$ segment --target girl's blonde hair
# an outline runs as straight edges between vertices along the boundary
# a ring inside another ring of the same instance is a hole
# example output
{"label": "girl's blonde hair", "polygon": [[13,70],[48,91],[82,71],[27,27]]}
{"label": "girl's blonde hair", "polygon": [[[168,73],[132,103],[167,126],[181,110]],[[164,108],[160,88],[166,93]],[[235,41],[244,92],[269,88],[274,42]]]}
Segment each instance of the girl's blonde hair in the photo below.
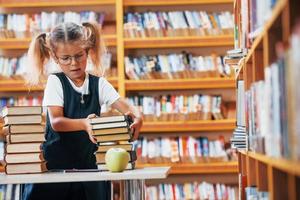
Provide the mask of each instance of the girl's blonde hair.
{"label": "girl's blonde hair", "polygon": [[100,35],[100,31],[97,24],[92,22],[86,22],[81,25],[71,22],[67,22],[58,25],[49,33],[42,33],[36,36],[31,42],[28,51],[28,56],[29,66],[25,69],[27,69],[27,73],[25,74],[25,78],[28,84],[33,85],[37,85],[40,81],[41,76],[44,74],[44,66],[49,60],[51,56],[56,50],[58,43],[64,43],[81,42],[83,48],[87,50],[90,58],[94,66],[93,73],[98,75],[102,75],[103,73],[101,66],[101,55],[107,52],[103,41]]}

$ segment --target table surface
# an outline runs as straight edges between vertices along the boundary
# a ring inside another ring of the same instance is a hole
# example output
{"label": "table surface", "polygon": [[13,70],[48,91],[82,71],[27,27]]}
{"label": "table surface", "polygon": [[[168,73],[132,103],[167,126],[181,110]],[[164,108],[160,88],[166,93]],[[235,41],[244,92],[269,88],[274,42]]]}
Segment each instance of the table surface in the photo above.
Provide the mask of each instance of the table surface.
{"label": "table surface", "polygon": [[163,179],[167,177],[170,169],[170,167],[147,167],[143,168],[137,168],[133,170],[126,170],[120,173],[112,173],[107,171],[97,172],[49,172],[37,174],[29,174],[11,175],[7,175],[3,173],[0,173],[0,184],[12,184],[35,183],[44,183],[67,182],[93,181],[116,180],[134,180],[139,179],[143,180],[150,179]]}

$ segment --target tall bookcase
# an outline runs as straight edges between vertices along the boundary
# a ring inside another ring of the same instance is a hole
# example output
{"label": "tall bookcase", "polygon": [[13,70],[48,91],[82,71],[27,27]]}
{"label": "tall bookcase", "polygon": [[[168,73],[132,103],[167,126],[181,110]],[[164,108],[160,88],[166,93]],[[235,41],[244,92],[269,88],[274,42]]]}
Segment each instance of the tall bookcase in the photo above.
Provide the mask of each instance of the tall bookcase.
{"label": "tall bookcase", "polygon": [[[208,36],[196,37],[195,36],[183,37],[145,38],[124,38],[123,31],[124,12],[128,10],[135,11],[144,11],[148,9],[155,10],[171,10],[198,9],[212,11],[226,9],[232,12],[233,0],[168,0],[164,1],[154,0],[93,0],[81,1],[79,0],[67,2],[55,1],[44,1],[42,2],[29,0],[21,3],[8,3],[6,0],[0,3],[1,10],[5,13],[11,13],[16,12],[20,13],[56,10],[65,10],[65,9],[77,11],[84,10],[95,10],[107,13],[109,21],[108,28],[104,25],[103,37],[110,51],[114,53],[117,62],[117,77],[109,77],[108,79],[123,97],[133,92],[148,92],[152,93],[165,92],[179,93],[183,91],[200,91],[206,94],[222,94],[227,101],[235,101],[235,79],[233,78],[180,79],[166,80],[162,79],[152,80],[127,80],[125,75],[124,56],[129,52],[134,54],[138,51],[145,53],[168,52],[186,49],[201,53],[216,51],[225,54],[226,50],[233,48],[233,35]],[[176,135],[184,133],[190,135],[200,135],[211,136],[215,139],[220,132],[225,135],[227,142],[235,126],[235,119],[225,119],[223,120],[183,121],[165,121],[145,122],[142,128],[141,135],[148,135],[155,137],[166,135]],[[223,182],[233,184],[237,184],[237,179],[236,175],[238,171],[237,162],[219,162],[217,163],[202,163],[172,164],[171,176],[175,181],[182,180],[183,175],[188,180],[213,180],[213,182]],[[0,48],[4,55],[16,55],[20,52],[25,52],[31,39],[27,39],[0,39]],[[0,96],[12,93],[26,93],[27,89],[22,80],[0,80]],[[36,92],[42,92],[44,84],[30,90]],[[137,167],[148,166],[161,166],[161,164],[142,164]]]}
{"label": "tall bookcase", "polygon": [[[282,148],[279,155],[272,152],[267,146],[277,147],[277,144],[273,144],[267,141],[262,143],[261,142],[253,143],[253,136],[249,135],[249,151],[239,151],[239,162],[240,190],[242,199],[246,199],[245,187],[256,187],[258,192],[268,192],[269,199],[300,199],[300,163],[298,159],[293,156],[299,148],[299,146],[293,146],[299,137],[298,131],[293,128],[292,122],[294,113],[299,111],[295,107],[292,108],[291,104],[299,106],[299,102],[293,102],[296,97],[295,90],[296,79],[290,79],[291,73],[290,69],[294,62],[291,62],[289,52],[292,46],[291,35],[299,17],[299,2],[292,0],[278,0],[272,9],[271,16],[262,27],[261,31],[254,40],[246,56],[240,65],[237,76],[237,80],[244,80],[245,91],[250,91],[255,84],[260,81],[268,82],[269,75],[266,68],[273,68],[272,64],[276,62],[279,67],[284,61],[283,68],[284,74],[279,74],[279,77],[283,77],[283,81],[279,81],[280,95],[287,94],[287,96],[280,96],[286,100],[278,102],[282,110],[280,110],[280,124],[287,127],[287,131],[283,129],[279,132],[281,139],[279,144]],[[249,130],[251,125],[247,122],[254,119],[255,123],[259,121],[257,116],[264,116],[263,111],[255,109],[256,114],[254,118],[251,118],[249,113],[254,111],[248,108],[246,115],[246,127],[248,133],[253,131]],[[262,131],[256,132],[254,129],[254,138],[263,137],[266,141],[271,138],[261,135]],[[276,131],[267,130],[275,138]],[[272,108],[270,112],[272,117],[277,114]],[[267,126],[265,124],[255,124],[255,127]],[[273,94],[273,90],[267,100],[268,102]],[[234,15],[240,16],[239,11]],[[272,73],[272,79],[275,78]],[[289,149],[287,152],[285,148]],[[259,94],[255,92],[255,95]]]}

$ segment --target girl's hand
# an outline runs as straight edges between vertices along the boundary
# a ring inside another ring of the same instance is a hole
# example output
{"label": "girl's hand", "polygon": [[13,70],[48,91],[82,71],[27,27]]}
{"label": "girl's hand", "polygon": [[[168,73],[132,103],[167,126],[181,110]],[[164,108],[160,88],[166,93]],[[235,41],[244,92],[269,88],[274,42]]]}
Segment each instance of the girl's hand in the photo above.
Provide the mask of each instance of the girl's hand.
{"label": "girl's hand", "polygon": [[125,113],[125,115],[129,115],[133,120],[133,122],[130,126],[130,128],[133,133],[133,140],[134,140],[138,139],[139,133],[142,126],[143,122],[142,118],[138,117],[136,117],[133,113],[129,111],[130,112]]}
{"label": "girl's hand", "polygon": [[85,122],[85,130],[88,134],[89,136],[89,138],[91,141],[92,142],[95,144],[97,143],[97,141],[95,137],[93,136],[93,132],[91,122],[90,124],[90,119],[97,117],[97,115],[95,114],[90,114],[90,116],[89,114],[85,120],[84,118]]}

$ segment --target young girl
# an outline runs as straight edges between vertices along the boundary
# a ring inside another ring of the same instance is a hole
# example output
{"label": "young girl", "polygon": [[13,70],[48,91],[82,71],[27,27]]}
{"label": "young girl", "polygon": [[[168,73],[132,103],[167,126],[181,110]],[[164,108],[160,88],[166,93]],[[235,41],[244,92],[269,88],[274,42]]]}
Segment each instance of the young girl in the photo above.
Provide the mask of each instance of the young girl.
{"label": "young girl", "polygon": [[[30,83],[35,84],[39,81],[39,77],[44,73],[44,64],[51,58],[58,64],[62,72],[49,75],[44,94],[43,106],[47,106],[46,141],[43,145],[43,151],[48,170],[57,169],[96,169],[97,167],[94,153],[97,149],[96,141],[92,135],[92,129],[88,119],[100,115],[101,104],[107,104],[124,114],[130,115],[134,121],[130,128],[134,130],[134,139],[137,139],[142,123],[141,115],[134,107],[126,103],[109,83],[102,77],[92,75],[86,72],[86,68],[88,57],[92,61],[96,73],[100,71],[101,44],[100,37],[100,33],[96,24],[90,23],[84,23],[80,25],[73,23],[64,23],[55,27],[50,33],[38,35],[32,42],[28,51],[28,57],[31,64],[29,65],[30,71],[27,78]],[[23,200],[44,199],[58,200],[63,199],[68,200],[72,199],[81,200],[87,199],[95,200],[110,199],[110,182],[77,182],[72,183],[32,184],[25,185],[23,189]]]}

